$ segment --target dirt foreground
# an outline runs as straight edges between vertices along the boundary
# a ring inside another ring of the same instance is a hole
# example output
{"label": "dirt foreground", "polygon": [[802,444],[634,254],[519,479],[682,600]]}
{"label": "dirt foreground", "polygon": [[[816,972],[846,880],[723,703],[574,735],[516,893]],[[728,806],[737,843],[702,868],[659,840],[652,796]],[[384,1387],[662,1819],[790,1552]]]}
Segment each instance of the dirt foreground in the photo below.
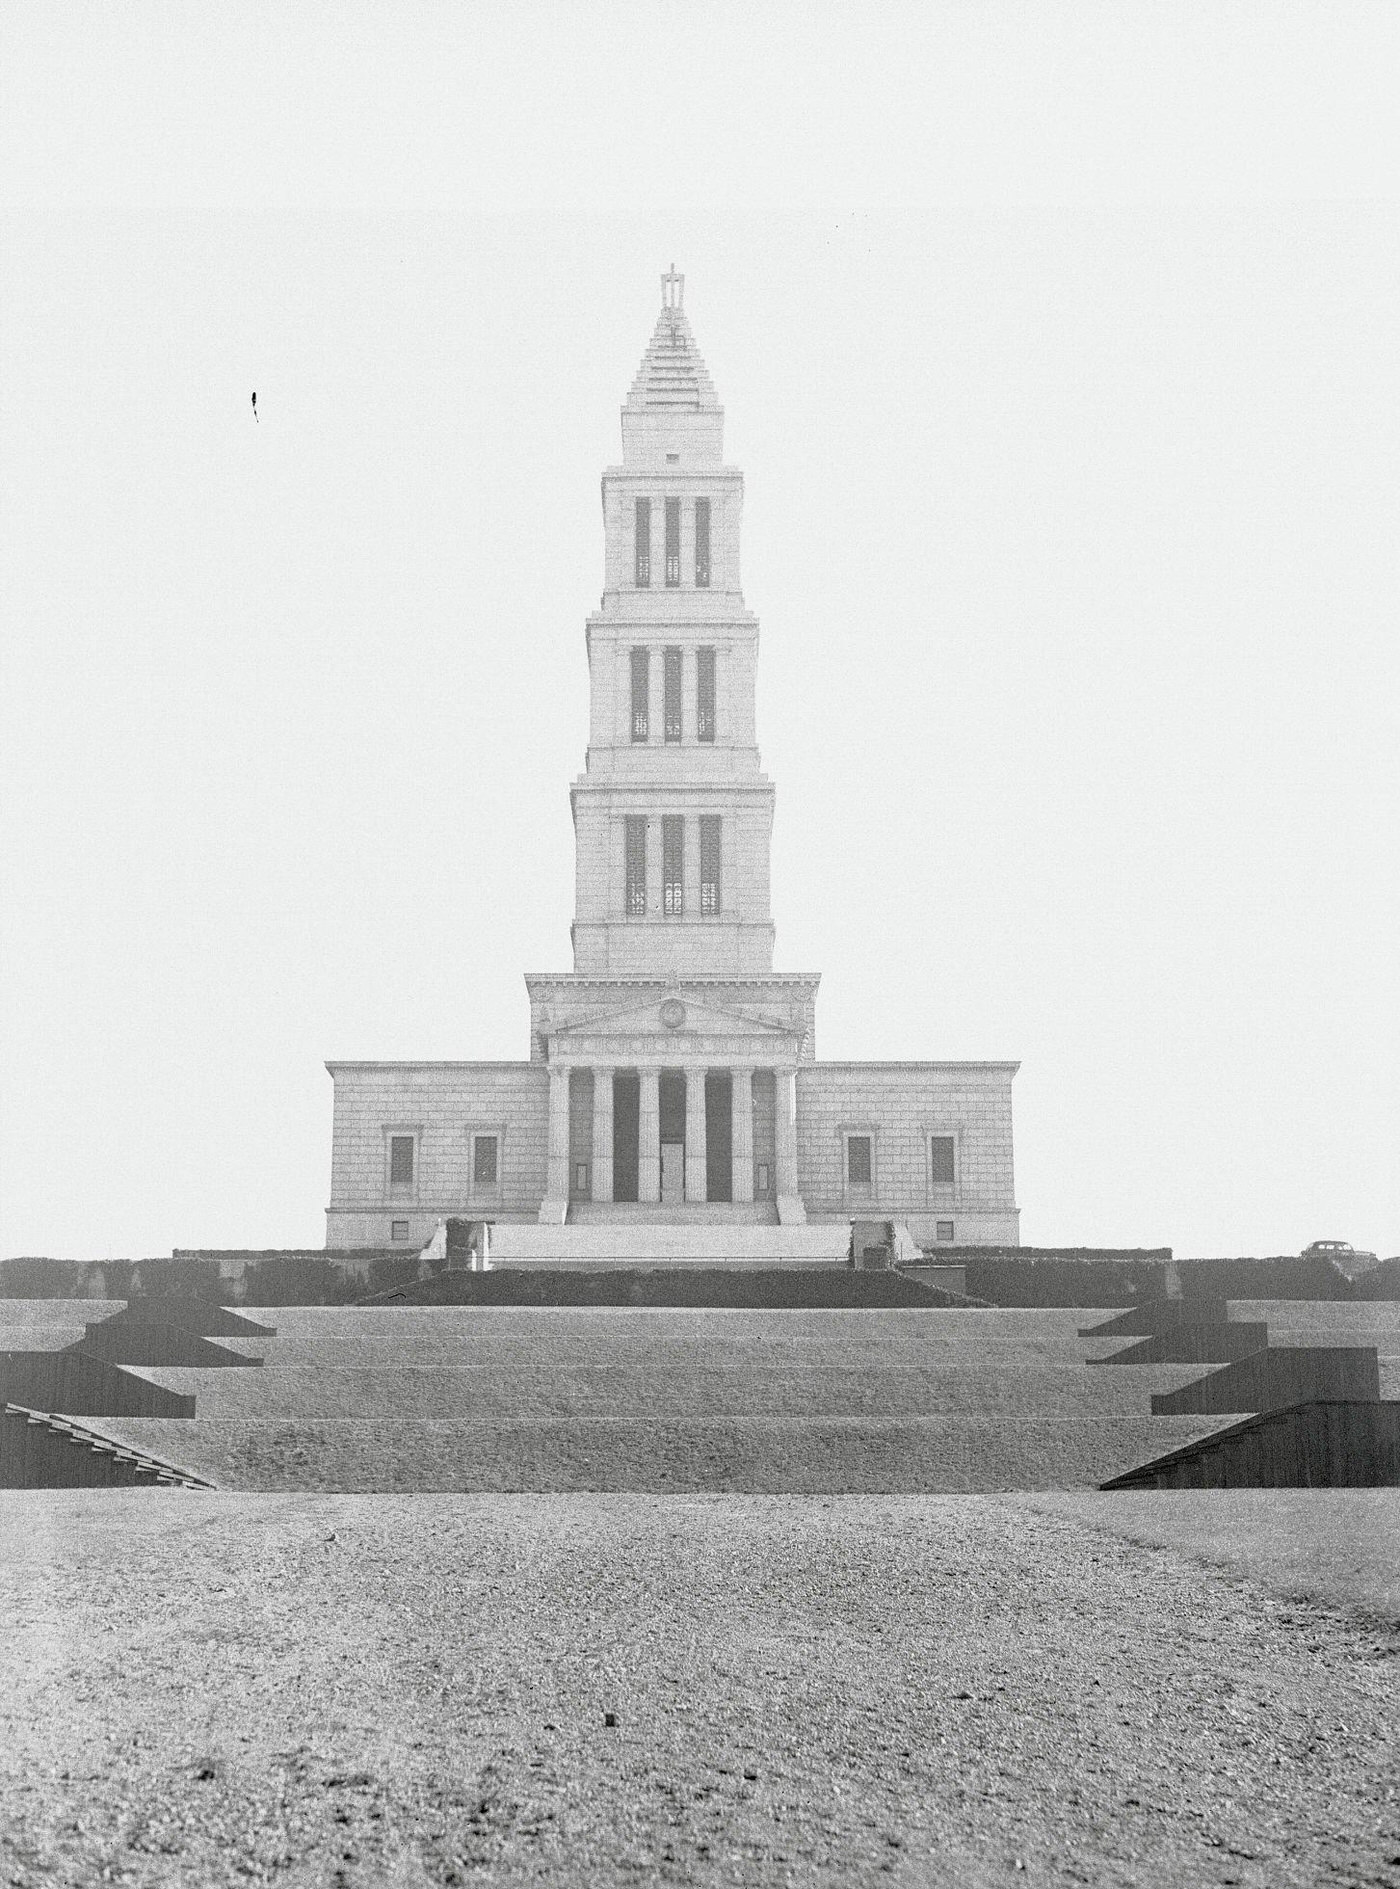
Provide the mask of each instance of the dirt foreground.
{"label": "dirt foreground", "polygon": [[[0,1508],[0,1881],[14,1889],[85,1883],[216,1884],[1188,1884],[1400,1886],[1395,1750],[1399,1634],[1393,1616],[1295,1596],[1241,1572],[1086,1525],[1080,1512],[1012,1497],[234,1496],[132,1490],[3,1495]],[[1346,1500],[1318,1494],[1310,1525],[1322,1541],[1348,1526]]]}

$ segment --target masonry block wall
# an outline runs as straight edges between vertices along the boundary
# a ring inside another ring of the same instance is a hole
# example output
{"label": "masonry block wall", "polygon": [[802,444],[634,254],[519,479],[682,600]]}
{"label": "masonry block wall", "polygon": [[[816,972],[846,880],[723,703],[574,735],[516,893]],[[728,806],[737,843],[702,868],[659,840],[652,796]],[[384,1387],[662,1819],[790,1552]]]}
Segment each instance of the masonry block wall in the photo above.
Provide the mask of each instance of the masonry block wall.
{"label": "masonry block wall", "polygon": [[[901,1063],[817,1063],[797,1071],[797,1145],[799,1185],[811,1219],[869,1217],[902,1220],[919,1243],[1017,1243],[1019,1217],[1014,1194],[1011,1093],[1015,1064]],[[870,1186],[853,1186],[848,1177],[847,1138],[855,1133],[872,1139]],[[953,1182],[935,1181],[931,1145],[934,1135],[953,1138]]]}
{"label": "masonry block wall", "polygon": [[[447,1214],[506,1221],[533,1221],[545,1195],[548,1143],[548,1073],[540,1063],[328,1064],[335,1085],[331,1193],[327,1217],[327,1247],[334,1249],[423,1242]],[[405,1184],[391,1181],[390,1146],[393,1135],[414,1137],[413,1180]],[[474,1172],[474,1143],[478,1135],[498,1137],[495,1184],[479,1181]]]}

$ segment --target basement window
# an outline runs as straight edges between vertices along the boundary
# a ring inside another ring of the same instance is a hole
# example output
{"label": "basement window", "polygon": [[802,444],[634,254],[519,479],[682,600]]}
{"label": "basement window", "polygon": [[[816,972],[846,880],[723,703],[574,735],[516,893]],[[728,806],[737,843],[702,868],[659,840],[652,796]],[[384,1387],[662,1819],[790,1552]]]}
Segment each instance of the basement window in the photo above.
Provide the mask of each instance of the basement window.
{"label": "basement window", "polygon": [[391,1221],[391,1242],[405,1242],[409,1240],[410,1234],[409,1230],[410,1224],[407,1219],[396,1219]]}
{"label": "basement window", "polygon": [[937,1242],[950,1243],[954,1242],[954,1222],[950,1220],[938,1220],[935,1224],[935,1238]]}

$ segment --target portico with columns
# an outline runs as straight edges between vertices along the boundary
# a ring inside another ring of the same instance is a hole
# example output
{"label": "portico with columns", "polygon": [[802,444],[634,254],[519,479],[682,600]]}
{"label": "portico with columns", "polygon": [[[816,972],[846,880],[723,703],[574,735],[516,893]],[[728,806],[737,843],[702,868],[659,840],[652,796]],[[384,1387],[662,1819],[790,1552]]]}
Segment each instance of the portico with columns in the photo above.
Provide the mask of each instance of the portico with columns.
{"label": "portico with columns", "polygon": [[646,1219],[648,1208],[664,1208],[667,1220],[712,1219],[791,1224],[806,1220],[798,1177],[795,1123],[796,1068],[811,1059],[804,1019],[815,997],[816,977],[776,977],[734,985],[700,982],[649,989],[639,979],[527,979],[549,1074],[549,1141],[547,1187],[539,1218],[548,1222]]}
{"label": "portico with columns", "polygon": [[647,1227],[665,1228],[670,1256],[792,1259],[845,1252],[843,1227],[872,1217],[902,1220],[921,1241],[1014,1243],[1018,1236],[1012,1173],[1010,1062],[818,1063],[815,1054],[816,974],[775,972],[769,858],[776,792],[760,763],[755,707],[760,628],[740,589],[743,474],[723,461],[723,413],[684,308],[685,279],[671,268],[662,279],[662,308],[621,412],[621,459],[601,474],[604,590],[585,626],[589,720],[583,768],[569,788],[576,868],[571,971],[528,974],[530,1059],[516,1063],[333,1063],[335,1117],[327,1246],[338,1248],[423,1239],[447,1215],[508,1226],[521,1264],[644,1260],[661,1249]]}

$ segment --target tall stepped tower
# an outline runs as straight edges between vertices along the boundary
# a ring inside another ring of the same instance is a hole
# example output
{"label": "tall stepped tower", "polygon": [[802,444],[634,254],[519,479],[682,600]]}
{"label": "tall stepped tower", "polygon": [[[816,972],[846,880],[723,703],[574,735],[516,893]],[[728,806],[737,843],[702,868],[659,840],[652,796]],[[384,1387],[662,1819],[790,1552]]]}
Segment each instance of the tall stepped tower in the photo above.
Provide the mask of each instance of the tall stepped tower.
{"label": "tall stepped tower", "polygon": [[658,1204],[680,1219],[721,1207],[745,1209],[742,1218],[805,1219],[796,1178],[793,1082],[798,1063],[812,1059],[817,976],[775,977],[769,870],[775,790],[761,769],[754,725],[758,628],[739,587],[743,475],[723,462],[723,412],[683,308],[684,278],[671,271],[662,280],[662,308],[621,415],[622,462],[602,474],[606,580],[600,609],[587,621],[591,716],[585,770],[572,787],[576,874],[572,977],[529,976],[533,1048],[552,1071],[550,1173],[541,1219],[630,1217],[617,1209]]}
{"label": "tall stepped tower", "polygon": [[762,772],[754,731],[758,621],[746,610],[739,582],[743,474],[723,464],[723,415],[682,306],[683,277],[665,277],[665,302],[622,414],[623,462],[602,474],[606,583],[600,610],[587,623],[591,724],[586,768],[572,791],[576,844],[575,970],[581,974],[751,974],[771,972],[774,947],[768,864],[775,790]]}

